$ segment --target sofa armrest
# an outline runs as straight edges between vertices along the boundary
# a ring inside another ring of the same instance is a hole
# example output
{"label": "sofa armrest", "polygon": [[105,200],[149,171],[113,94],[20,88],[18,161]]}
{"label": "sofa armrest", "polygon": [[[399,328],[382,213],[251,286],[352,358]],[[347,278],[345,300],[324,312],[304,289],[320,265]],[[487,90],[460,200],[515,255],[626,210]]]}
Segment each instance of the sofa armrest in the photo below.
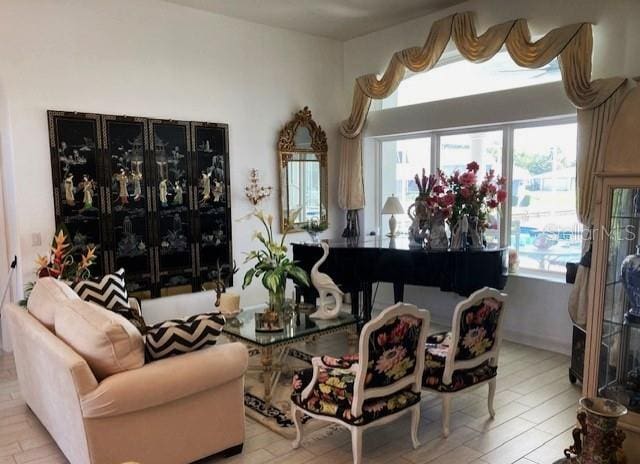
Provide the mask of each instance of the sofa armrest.
{"label": "sofa armrest", "polygon": [[193,395],[243,377],[248,365],[248,351],[242,343],[228,343],[201,350],[152,362],[140,368],[115,374],[103,380],[95,390],[81,397],[82,412],[85,418],[92,418],[114,416],[150,408]]}

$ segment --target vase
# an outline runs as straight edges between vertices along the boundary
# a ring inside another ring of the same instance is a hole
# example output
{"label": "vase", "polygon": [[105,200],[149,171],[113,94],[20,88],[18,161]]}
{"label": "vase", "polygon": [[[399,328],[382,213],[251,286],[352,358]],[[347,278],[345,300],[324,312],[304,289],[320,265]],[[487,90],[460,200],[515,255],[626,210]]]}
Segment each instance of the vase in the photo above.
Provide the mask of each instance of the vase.
{"label": "vase", "polygon": [[636,254],[627,256],[623,261],[621,267],[621,276],[623,285],[631,306],[627,315],[628,319],[632,322],[640,322],[640,247],[636,247]]}
{"label": "vase", "polygon": [[463,214],[456,223],[450,224],[451,232],[451,250],[456,251],[461,251],[466,249],[467,242],[468,228],[469,230],[468,216]]}
{"label": "vase", "polygon": [[445,217],[442,212],[437,212],[433,214],[430,223],[430,227],[429,240],[428,244],[430,249],[440,251],[447,250],[449,245],[446,232]]}
{"label": "vase", "polygon": [[315,244],[315,243],[319,243],[319,236],[318,232],[309,230],[307,232],[309,235],[311,239],[311,242]]}
{"label": "vase", "polygon": [[470,250],[480,250],[484,249],[484,232],[479,220],[478,216],[469,216],[468,221],[468,244]]}
{"label": "vase", "polygon": [[626,462],[622,448],[622,444],[625,438],[625,433],[617,429],[618,419],[627,413],[627,409],[615,401],[604,398],[592,398],[584,397],[578,402],[582,409],[577,416],[580,427],[573,429],[574,445],[564,452],[568,459],[572,453],[577,455],[576,462],[580,464],[622,464]]}
{"label": "vase", "polygon": [[429,228],[430,216],[429,211],[426,206],[426,203],[421,198],[416,198],[415,202],[409,207],[407,213],[412,222],[408,232],[409,236],[409,248],[422,248],[424,245],[427,238],[427,232]]}
{"label": "vase", "polygon": [[269,310],[274,311],[281,315],[283,314],[285,305],[285,297],[286,281],[284,285],[279,285],[276,291],[269,291]]}

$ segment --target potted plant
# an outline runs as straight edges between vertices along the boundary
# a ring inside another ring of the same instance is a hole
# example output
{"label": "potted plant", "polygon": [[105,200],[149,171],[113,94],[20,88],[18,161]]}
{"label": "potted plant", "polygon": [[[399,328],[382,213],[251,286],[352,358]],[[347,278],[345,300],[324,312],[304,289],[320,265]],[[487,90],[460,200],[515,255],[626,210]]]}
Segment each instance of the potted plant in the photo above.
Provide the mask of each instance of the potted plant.
{"label": "potted plant", "polygon": [[307,232],[311,238],[313,243],[318,243],[318,237],[319,233],[323,232],[328,228],[328,224],[325,222],[321,222],[316,219],[311,219],[311,220],[303,224],[301,228]]}
{"label": "potted plant", "polygon": [[275,241],[273,230],[273,215],[265,215],[261,210],[253,214],[262,224],[265,230],[255,232],[254,237],[263,245],[262,249],[252,251],[248,253],[244,263],[255,262],[254,267],[248,270],[245,274],[242,288],[244,289],[251,284],[254,278],[260,278],[262,284],[269,293],[269,315],[274,321],[283,310],[285,299],[286,279],[291,278],[299,285],[309,286],[309,278],[306,272],[287,257],[287,247],[284,243],[289,229],[285,230],[279,242]]}

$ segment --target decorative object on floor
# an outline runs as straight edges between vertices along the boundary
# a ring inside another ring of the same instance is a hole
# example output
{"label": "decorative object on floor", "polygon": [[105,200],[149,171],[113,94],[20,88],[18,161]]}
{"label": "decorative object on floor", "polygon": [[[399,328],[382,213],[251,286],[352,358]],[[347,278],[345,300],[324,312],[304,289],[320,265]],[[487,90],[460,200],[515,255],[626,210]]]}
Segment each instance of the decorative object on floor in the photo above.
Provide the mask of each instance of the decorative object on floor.
{"label": "decorative object on floor", "polygon": [[495,395],[498,360],[502,337],[502,328],[506,306],[505,303],[507,295],[491,288],[486,287],[475,292],[468,298],[457,305],[454,312],[451,332],[433,335],[428,338],[423,383],[423,388],[438,394],[443,399],[442,426],[444,436],[449,437],[450,404],[453,397],[469,389],[488,384],[489,388],[488,399],[488,408],[491,418],[495,416],[493,401]]}
{"label": "decorative object on floor", "polygon": [[389,197],[388,197],[382,209],[381,214],[386,215],[391,215],[389,222],[389,232],[386,236],[392,237],[396,236],[397,225],[397,221],[394,215],[397,214],[404,214],[404,209],[398,198],[393,194]]}
{"label": "decorative object on floor", "polygon": [[329,245],[325,242],[320,242],[323,252],[322,257],[315,263],[310,272],[311,282],[318,292],[319,296],[319,306],[317,311],[313,313],[310,317],[316,319],[334,319],[339,315],[342,305],[343,293],[330,276],[324,273],[319,272],[319,267],[325,262],[329,255]]}
{"label": "decorative object on floor", "polygon": [[258,170],[252,167],[249,174],[249,184],[245,188],[245,195],[254,207],[258,207],[260,203],[271,195],[272,191],[272,186],[264,186],[260,185],[260,178]]}
{"label": "decorative object on floor", "polygon": [[265,249],[252,251],[247,254],[245,263],[256,261],[255,265],[244,274],[243,289],[250,285],[254,277],[261,277],[261,282],[269,293],[269,306],[260,320],[260,324],[255,328],[262,328],[277,327],[277,322],[281,317],[284,311],[286,282],[289,277],[298,285],[309,286],[309,278],[306,272],[287,257],[287,248],[284,243],[288,233],[286,228],[283,233],[279,243],[274,240],[273,225],[273,215],[265,215],[262,211],[258,211],[253,214],[262,224],[266,233],[266,237],[260,230],[253,235],[262,243]]}
{"label": "decorative object on floor", "polygon": [[418,434],[421,386],[425,355],[424,348],[430,322],[429,311],[419,310],[413,305],[399,303],[382,311],[378,316],[363,327],[359,343],[359,354],[341,358],[317,357],[312,358],[312,368],[301,371],[294,375],[291,410],[297,433],[293,446],[299,448],[302,438],[302,415],[308,415],[315,419],[332,422],[346,427],[351,433],[353,459],[354,464],[362,464],[362,438],[364,429],[390,422],[407,413],[411,412],[411,436],[414,448],[419,447]]}
{"label": "decorative object on floor", "polygon": [[[313,120],[311,112],[307,106],[294,115],[294,118],[285,124],[279,134],[277,149],[278,153],[278,164],[280,168],[280,206],[281,232],[293,232],[303,231],[302,226],[310,220],[315,219],[320,224],[326,225],[328,221],[328,190],[327,143],[325,131]],[[299,208],[301,212],[295,222],[291,221],[291,212]]]}
{"label": "decorative object on floor", "polygon": [[575,462],[581,464],[626,464],[627,460],[622,449],[622,445],[625,439],[625,433],[616,427],[619,418],[627,414],[627,408],[612,400],[601,398],[594,398],[582,397],[579,402],[581,409],[577,416],[580,426],[573,429],[574,444],[564,451],[565,457],[572,460],[572,455],[576,456]]}
{"label": "decorative object on floor", "polygon": [[156,360],[199,350],[205,347],[215,345],[225,323],[225,318],[219,313],[198,314],[184,319],[171,319],[148,327],[145,336],[146,355],[148,360]]}
{"label": "decorative object on floor", "polygon": [[517,273],[519,269],[519,258],[518,251],[512,248],[511,247],[508,251],[508,267],[509,273]]}
{"label": "decorative object on floor", "polygon": [[[66,225],[73,248],[72,256],[77,263],[88,246],[97,246],[95,275],[109,274],[122,267],[126,268],[128,290],[134,297],[147,298],[199,291],[215,267],[218,258],[224,264],[232,264],[229,183],[228,126],[220,124],[67,112],[49,111],[50,146],[56,225]],[[207,175],[207,185],[199,183],[202,171]],[[201,201],[207,190],[210,194],[206,202]]]}
{"label": "decorative object on floor", "polygon": [[302,225],[302,229],[306,231],[312,239],[312,243],[318,243],[319,239],[319,233],[320,233],[328,229],[328,223],[322,223],[318,221],[318,220],[314,218],[307,222]]}
{"label": "decorative object on floor", "polygon": [[629,302],[630,308],[626,315],[630,322],[640,323],[640,245],[637,245],[635,254],[628,255],[623,261],[621,267],[621,274],[622,280]]}

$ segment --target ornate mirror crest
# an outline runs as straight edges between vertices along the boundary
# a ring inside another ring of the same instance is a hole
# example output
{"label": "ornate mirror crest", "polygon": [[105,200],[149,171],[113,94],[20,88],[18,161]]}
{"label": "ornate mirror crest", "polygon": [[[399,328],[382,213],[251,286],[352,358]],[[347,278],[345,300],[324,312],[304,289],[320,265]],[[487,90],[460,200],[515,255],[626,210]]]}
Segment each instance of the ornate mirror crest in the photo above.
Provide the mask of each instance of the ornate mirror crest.
{"label": "ornate mirror crest", "polygon": [[293,119],[285,124],[279,133],[278,144],[278,157],[280,172],[281,206],[280,210],[282,230],[301,231],[308,225],[322,229],[327,227],[328,182],[327,163],[327,143],[325,131],[313,120],[311,112],[307,106],[294,115]]}

